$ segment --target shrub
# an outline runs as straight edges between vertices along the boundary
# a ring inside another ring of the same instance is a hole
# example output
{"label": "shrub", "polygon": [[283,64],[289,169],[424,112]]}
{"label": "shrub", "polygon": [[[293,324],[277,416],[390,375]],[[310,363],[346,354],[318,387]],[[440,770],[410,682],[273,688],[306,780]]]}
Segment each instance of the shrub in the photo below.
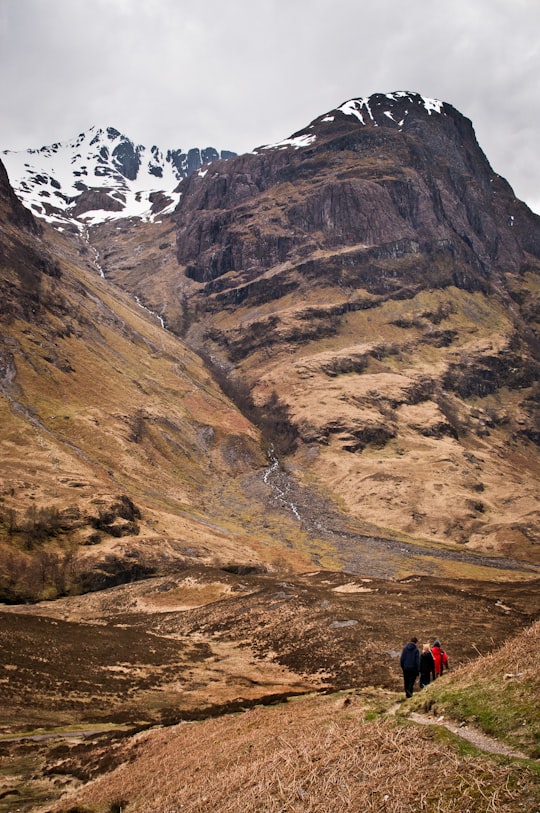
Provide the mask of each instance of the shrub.
{"label": "shrub", "polygon": [[8,551],[0,551],[0,600],[9,603],[18,603],[62,596],[79,591],[79,580],[77,568],[77,546],[70,541],[63,549],[54,550],[43,547],[34,552]]}

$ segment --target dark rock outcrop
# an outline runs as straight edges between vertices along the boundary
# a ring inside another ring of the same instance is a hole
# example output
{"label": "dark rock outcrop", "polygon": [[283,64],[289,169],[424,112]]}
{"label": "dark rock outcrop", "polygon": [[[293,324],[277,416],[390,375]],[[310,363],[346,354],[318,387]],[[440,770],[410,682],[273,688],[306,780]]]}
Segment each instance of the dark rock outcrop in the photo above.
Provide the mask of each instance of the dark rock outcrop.
{"label": "dark rock outcrop", "polygon": [[[416,94],[395,94],[352,102],[320,118],[285,142],[210,168],[204,178],[194,175],[184,181],[177,216],[178,261],[187,268],[187,276],[206,284],[228,274],[227,288],[237,288],[281,263],[294,263],[297,271],[316,277],[334,273],[346,275],[348,284],[367,282],[376,292],[390,285],[372,261],[414,255],[406,274],[400,273],[401,281],[417,284],[429,265],[436,284],[454,284],[471,289],[485,288],[498,270],[519,272],[526,261],[526,252],[540,258],[540,220],[516,200],[508,184],[494,173],[477,143],[471,123],[447,103],[433,110]],[[323,252],[341,256],[316,257]]]}
{"label": "dark rock outcrop", "polygon": [[40,240],[41,227],[30,212],[21,203],[13,192],[4,165],[0,163],[0,321],[17,317],[30,321],[34,320],[39,312],[41,304],[41,286],[43,275],[58,279],[61,275],[59,264],[44,247]]}
{"label": "dark rock outcrop", "polygon": [[7,220],[15,226],[27,232],[35,234],[39,233],[40,228],[35,219],[29,210],[25,208],[14,192],[9,180],[4,164],[0,160],[0,211],[4,222]]}

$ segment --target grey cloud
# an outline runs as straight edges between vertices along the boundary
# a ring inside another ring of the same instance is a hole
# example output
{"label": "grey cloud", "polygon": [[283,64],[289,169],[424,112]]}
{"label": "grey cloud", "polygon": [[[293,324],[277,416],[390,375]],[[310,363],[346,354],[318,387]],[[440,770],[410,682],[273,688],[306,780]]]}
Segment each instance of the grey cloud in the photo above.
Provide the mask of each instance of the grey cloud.
{"label": "grey cloud", "polygon": [[0,15],[0,76],[3,104],[0,132],[0,149],[37,146],[68,138],[92,125],[115,126],[142,143],[184,147],[209,145],[242,151],[283,138],[349,98],[379,91],[412,90],[450,102],[473,121],[479,141],[494,169],[508,179],[518,195],[540,211],[540,168],[535,154],[540,112],[540,53],[537,36],[540,20],[540,4],[535,0],[453,0],[452,4],[427,0],[380,0],[375,4],[346,0],[208,0],[203,4],[177,0],[21,0],[3,3]]}

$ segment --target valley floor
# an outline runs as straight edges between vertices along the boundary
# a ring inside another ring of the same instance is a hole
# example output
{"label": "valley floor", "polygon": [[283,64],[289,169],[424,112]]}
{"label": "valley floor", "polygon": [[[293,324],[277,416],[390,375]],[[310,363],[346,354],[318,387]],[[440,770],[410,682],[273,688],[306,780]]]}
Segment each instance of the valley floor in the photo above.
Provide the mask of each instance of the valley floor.
{"label": "valley floor", "polygon": [[[318,719],[333,744],[338,773],[344,770],[336,741],[343,737],[356,754],[365,737],[373,737],[384,751],[409,736],[410,721],[403,717],[404,703],[392,720],[385,713],[403,695],[398,653],[413,632],[422,641],[440,637],[450,657],[451,671],[439,687],[481,656],[486,658],[540,616],[539,580],[485,582],[416,576],[394,581],[321,570],[284,578],[261,574],[235,574],[216,568],[200,568],[53,602],[2,608],[0,630],[4,678],[0,683],[0,813],[12,813],[14,799],[20,812],[35,810],[37,802],[57,798],[61,792],[103,775],[103,787],[114,781],[116,767],[161,743],[178,755],[194,737],[219,745],[218,731],[229,741],[242,731],[238,766],[251,748],[248,733],[269,722],[269,739],[294,740],[286,766],[276,767],[285,756],[274,753],[276,776],[263,780],[280,787],[281,770],[293,770],[295,749],[324,747],[301,739],[308,730],[314,737]],[[230,808],[223,799],[210,804],[210,773],[198,788],[189,810],[280,810],[294,798],[293,790],[269,794],[283,805],[277,806],[247,806],[233,794]],[[440,724],[430,733],[423,724],[415,737],[427,754],[439,739]],[[109,789],[108,806],[102,807],[88,795],[88,811],[110,811],[113,798]],[[196,757],[203,771],[211,769],[202,751]],[[160,810],[178,810],[177,802],[163,801]],[[434,706],[435,722],[450,720]],[[310,756],[309,776],[322,756]],[[155,810],[149,800],[133,810]],[[134,797],[144,793],[132,776]],[[504,781],[519,781],[513,767]],[[189,774],[196,766],[190,762],[182,768]],[[313,793],[325,800],[322,787]],[[82,737],[83,730],[101,732]],[[228,778],[223,786],[233,792]]]}

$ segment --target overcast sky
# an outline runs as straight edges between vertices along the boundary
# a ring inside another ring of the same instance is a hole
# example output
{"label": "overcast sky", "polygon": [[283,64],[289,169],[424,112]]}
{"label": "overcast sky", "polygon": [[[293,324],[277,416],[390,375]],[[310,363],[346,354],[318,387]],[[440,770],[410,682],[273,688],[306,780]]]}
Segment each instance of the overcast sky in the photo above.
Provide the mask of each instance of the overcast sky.
{"label": "overcast sky", "polygon": [[68,140],[91,126],[114,126],[137,143],[168,148],[213,147],[243,152],[286,137],[350,98],[405,89],[448,102],[473,121],[478,140],[494,170],[508,179],[516,194],[540,214],[540,0],[0,0],[0,149],[23,149]]}

